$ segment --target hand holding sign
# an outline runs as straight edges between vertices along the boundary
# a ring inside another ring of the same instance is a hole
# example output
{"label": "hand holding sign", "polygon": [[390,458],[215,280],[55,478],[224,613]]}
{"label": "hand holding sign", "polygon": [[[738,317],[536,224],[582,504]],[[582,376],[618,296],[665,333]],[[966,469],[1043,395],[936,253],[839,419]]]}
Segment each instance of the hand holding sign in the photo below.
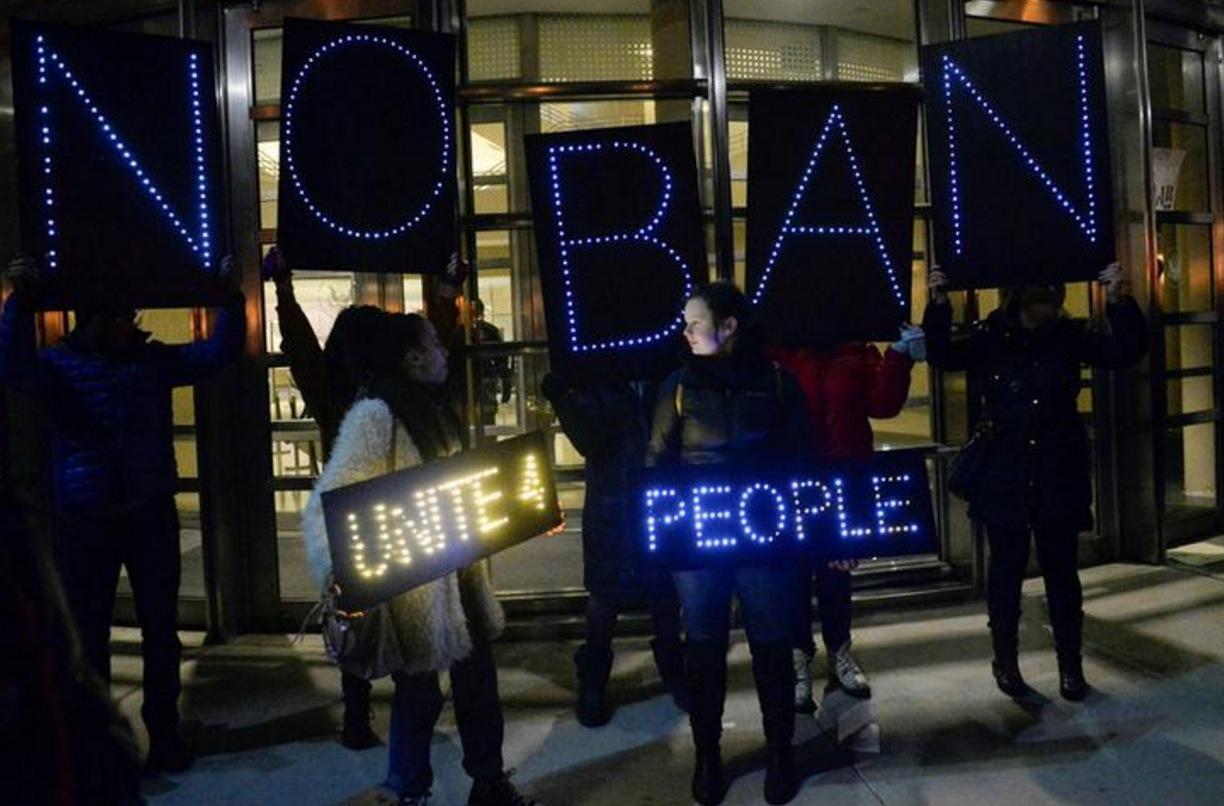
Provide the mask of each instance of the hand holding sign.
{"label": "hand holding sign", "polygon": [[15,290],[26,292],[36,285],[39,279],[40,271],[37,263],[30,255],[19,253],[10,261],[6,269],[6,275],[12,284]]}
{"label": "hand holding sign", "polygon": [[1112,303],[1117,302],[1126,292],[1125,281],[1121,265],[1116,261],[1109,264],[1100,274],[1097,280],[1105,286],[1107,300]]}
{"label": "hand holding sign", "polygon": [[930,301],[935,304],[947,304],[949,300],[948,287],[949,289],[949,280],[946,274],[937,266],[933,266],[928,277],[928,289]]}

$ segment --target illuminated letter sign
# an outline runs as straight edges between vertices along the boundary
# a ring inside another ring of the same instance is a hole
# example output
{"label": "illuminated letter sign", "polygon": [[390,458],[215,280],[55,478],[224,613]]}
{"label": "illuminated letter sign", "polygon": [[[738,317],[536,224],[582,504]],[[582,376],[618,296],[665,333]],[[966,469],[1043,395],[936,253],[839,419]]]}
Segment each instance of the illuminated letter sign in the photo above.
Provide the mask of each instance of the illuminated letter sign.
{"label": "illuminated letter sign", "polygon": [[909,318],[913,215],[913,180],[919,93],[914,87],[892,89],[755,91],[750,95],[748,197],[748,286],[773,340],[794,346],[825,346],[846,340],[895,339],[899,324]]}
{"label": "illuminated letter sign", "polygon": [[336,579],[342,590],[342,608],[364,609],[554,528],[561,521],[545,440],[537,433],[323,493],[322,500]]}
{"label": "illuminated letter sign", "polygon": [[[279,164],[278,235],[289,265],[300,268],[433,273],[444,271],[448,256],[457,249],[454,165],[454,45],[452,36],[391,28],[290,19],[284,27]],[[260,142],[261,167],[278,165],[277,152]]]}
{"label": "illuminated letter sign", "polygon": [[938,230],[936,249],[939,262],[957,287],[992,287],[1026,281],[1064,281],[1092,279],[1114,256],[1109,148],[1099,23],[1093,22],[981,38],[928,47],[923,52],[933,199]]}
{"label": "illuminated letter sign", "polygon": [[883,452],[864,462],[843,462],[779,469],[730,468],[723,466],[688,466],[650,469],[638,489],[646,556],[668,567],[686,568],[787,561],[802,558],[813,560],[848,559],[933,553],[938,550],[924,455],[921,451]]}
{"label": "illuminated letter sign", "polygon": [[663,124],[654,126],[580,131],[527,137],[527,153],[551,359],[559,365],[638,378],[666,366],[677,354],[682,324],[680,313],[696,277],[705,275],[704,235],[697,189],[696,164],[689,124]]}
{"label": "illuminated letter sign", "polygon": [[20,164],[23,248],[43,259],[47,274],[40,305],[67,308],[80,303],[151,307],[205,304],[220,298],[216,272],[226,247],[216,220],[222,208],[217,122],[211,48],[205,43],[151,36],[80,30],[14,21],[13,65]]}

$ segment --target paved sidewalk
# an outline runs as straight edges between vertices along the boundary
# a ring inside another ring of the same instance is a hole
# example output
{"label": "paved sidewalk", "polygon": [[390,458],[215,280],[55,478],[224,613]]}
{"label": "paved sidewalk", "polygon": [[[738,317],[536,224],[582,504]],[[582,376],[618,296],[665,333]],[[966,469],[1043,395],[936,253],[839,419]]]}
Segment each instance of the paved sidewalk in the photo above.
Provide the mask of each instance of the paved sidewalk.
{"label": "paved sidewalk", "polygon": [[[1199,804],[1224,804],[1224,575],[1170,568],[1112,565],[1085,571],[1087,675],[1096,688],[1087,703],[1075,706],[1057,699],[1056,667],[1038,579],[1026,584],[1022,664],[1030,683],[1045,696],[1017,704],[998,693],[991,680],[983,603],[874,614],[856,626],[856,653],[871,673],[882,734],[881,755],[848,757],[821,735],[814,720],[800,718],[800,756],[809,775],[796,804],[845,804]],[[285,636],[249,636],[227,646],[200,647],[200,635],[187,635],[183,711],[203,755],[190,773],[147,781],[144,791],[153,804],[334,804],[382,780],[385,747],[354,754],[334,741],[340,714],[337,674],[324,657],[316,635],[295,646]],[[519,783],[551,804],[686,804],[692,754],[685,720],[660,690],[645,640],[618,641],[613,693],[620,706],[610,726],[586,730],[573,719],[572,644],[499,644],[498,657],[507,721],[506,757]],[[724,752],[735,780],[727,804],[763,803],[760,724],[746,645],[740,635],[732,650]],[[459,747],[451,710],[445,710],[434,746],[435,805],[465,804],[468,783],[459,766]],[[135,721],[141,701],[136,631],[116,630],[115,692],[125,713]],[[376,729],[385,733],[390,685],[383,680],[375,688]]]}

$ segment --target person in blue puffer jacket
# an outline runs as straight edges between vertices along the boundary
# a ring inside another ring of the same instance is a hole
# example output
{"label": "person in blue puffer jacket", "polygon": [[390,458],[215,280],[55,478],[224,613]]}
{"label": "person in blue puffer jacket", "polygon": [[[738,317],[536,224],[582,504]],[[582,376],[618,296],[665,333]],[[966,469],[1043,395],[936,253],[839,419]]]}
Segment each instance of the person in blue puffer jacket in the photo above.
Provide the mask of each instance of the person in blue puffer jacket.
{"label": "person in blue puffer jacket", "polygon": [[39,267],[30,257],[18,256],[9,264],[8,275],[15,288],[0,317],[0,384],[34,397],[47,412],[51,424],[56,558],[72,612],[76,617],[87,660],[108,684],[110,679],[109,629],[120,569],[127,568],[143,637],[144,695],[142,713],[151,741],[146,767],[151,773],[186,770],[193,760],[178,731],[179,668],[181,647],[176,631],[178,589],[180,577],[179,527],[174,497],[177,473],[173,441],[172,388],[196,383],[218,372],[241,352],[245,333],[243,296],[236,288],[219,313],[214,333],[203,341],[171,346],[152,340],[137,325],[134,309],[102,308],[77,309],[75,328],[61,344],[36,352],[34,289]]}

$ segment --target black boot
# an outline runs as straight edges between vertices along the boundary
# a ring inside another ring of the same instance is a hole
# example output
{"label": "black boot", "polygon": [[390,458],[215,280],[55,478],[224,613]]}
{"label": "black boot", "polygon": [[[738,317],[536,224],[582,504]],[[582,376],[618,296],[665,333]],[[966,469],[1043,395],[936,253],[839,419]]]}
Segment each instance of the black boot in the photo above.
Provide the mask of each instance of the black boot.
{"label": "black boot", "polygon": [[468,802],[469,806],[540,806],[540,802],[532,797],[523,793],[509,780],[515,771],[511,770],[503,773],[494,778],[475,780],[470,791]]}
{"label": "black boot", "polygon": [[1060,693],[1063,698],[1072,702],[1081,702],[1086,698],[1088,691],[1088,685],[1085,679],[1082,667],[1082,660],[1079,654],[1060,654],[1058,659],[1060,687]]}
{"label": "black boot", "polygon": [[153,776],[166,773],[174,774],[187,771],[194,764],[194,755],[179,733],[176,727],[149,731],[150,742],[149,750],[145,765],[145,774]]}
{"label": "black boot", "polygon": [[703,806],[715,806],[724,800],[728,788],[723,773],[720,748],[723,710],[726,690],[726,646],[721,643],[689,641],[685,648],[685,680],[689,698],[689,716],[695,747],[695,765],[691,788],[692,799]]}
{"label": "black boot", "polygon": [[369,696],[369,688],[351,685],[346,682],[343,699],[344,709],[341,743],[347,749],[360,751],[378,746],[382,743],[371,727],[371,715]]}
{"label": "black boot", "polygon": [[800,783],[796,772],[792,745],[795,725],[794,695],[794,671],[790,642],[760,642],[751,644],[752,663],[767,746],[767,763],[764,793],[766,802],[770,804],[787,804],[797,795]]}
{"label": "black boot", "polygon": [[992,669],[998,688],[1007,695],[1014,698],[1024,697],[1031,693],[1031,689],[1023,679],[1018,663],[1018,632],[1010,629],[1004,630],[996,628],[992,625],[992,641],[994,652],[994,659],[992,663]]}
{"label": "black boot", "polygon": [[579,648],[574,657],[579,684],[576,711],[578,722],[586,727],[598,727],[607,724],[611,719],[612,711],[608,703],[606,694],[614,653],[609,649],[597,649],[588,644]]}
{"label": "black boot", "polygon": [[1082,626],[1083,616],[1081,611],[1068,618],[1060,618],[1053,623],[1058,661],[1061,696],[1068,701],[1081,702],[1087,697],[1088,685],[1085,679],[1082,666]]}
{"label": "black boot", "polygon": [[664,687],[678,709],[687,712],[689,707],[686,687],[684,681],[684,662],[683,645],[679,640],[654,638],[650,643],[655,663]]}

